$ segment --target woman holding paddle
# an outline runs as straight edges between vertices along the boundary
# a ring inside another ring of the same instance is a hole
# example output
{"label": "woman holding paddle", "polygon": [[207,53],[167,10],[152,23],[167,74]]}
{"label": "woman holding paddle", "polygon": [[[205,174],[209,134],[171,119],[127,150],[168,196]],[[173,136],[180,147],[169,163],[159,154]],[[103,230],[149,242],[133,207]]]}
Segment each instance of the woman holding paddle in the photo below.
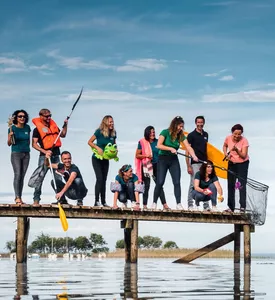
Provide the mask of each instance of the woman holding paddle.
{"label": "woman holding paddle", "polygon": [[243,132],[243,126],[240,124],[235,124],[231,129],[231,135],[227,136],[224,142],[223,150],[225,157],[229,160],[228,167],[228,207],[227,212],[234,212],[235,208],[235,198],[236,180],[238,179],[239,184],[238,187],[240,195],[240,211],[245,213],[246,205],[246,184],[248,172],[249,162],[248,150],[249,144],[246,138],[242,136]]}
{"label": "woman holding paddle", "polygon": [[[180,210],[184,210],[181,203],[181,184],[180,186],[181,171],[179,162],[177,154],[181,142],[183,142],[188,152],[191,156],[194,161],[199,161],[193,149],[188,142],[185,135],[183,131],[184,127],[184,121],[182,117],[178,116],[171,121],[169,128],[161,131],[158,141],[157,146],[159,150],[158,162],[157,169],[157,177],[156,186],[154,192],[153,209],[156,209],[157,205],[157,201],[160,196],[163,185],[164,185],[168,169],[171,175],[174,187],[174,194],[177,202],[176,208]],[[164,209],[169,209],[168,204],[161,199]]]}
{"label": "woman holding paddle", "polygon": [[[99,127],[88,141],[88,145],[93,149],[101,156],[102,156],[105,148],[110,142],[112,145],[116,143],[116,132],[114,128],[114,123],[113,119],[111,115],[106,115],[102,120]],[[106,198],[106,183],[109,167],[109,160],[105,159],[100,159],[96,157],[95,152],[92,157],[92,163],[94,171],[96,176],[95,193],[95,206],[103,206],[107,207]],[[101,204],[100,201],[100,195],[101,197]],[[97,141],[95,144],[95,140]]]}
{"label": "woman holding paddle", "polygon": [[11,161],[14,173],[14,179],[13,183],[15,195],[15,204],[23,204],[22,198],[22,194],[24,182],[25,175],[29,165],[30,155],[30,134],[31,130],[29,125],[27,124],[29,119],[28,113],[24,110],[16,110],[13,114],[11,119],[12,123],[9,128],[8,133],[8,138],[7,142],[8,146],[11,146]]}

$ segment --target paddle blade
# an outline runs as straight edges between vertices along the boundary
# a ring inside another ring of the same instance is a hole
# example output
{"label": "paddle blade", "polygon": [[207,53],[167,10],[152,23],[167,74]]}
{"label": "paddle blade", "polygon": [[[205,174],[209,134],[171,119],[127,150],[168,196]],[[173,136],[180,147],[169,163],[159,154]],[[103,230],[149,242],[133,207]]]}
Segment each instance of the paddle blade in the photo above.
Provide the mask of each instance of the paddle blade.
{"label": "paddle blade", "polygon": [[58,203],[59,212],[59,216],[62,227],[64,231],[67,231],[68,229],[68,224],[66,216],[64,211],[60,203]]}

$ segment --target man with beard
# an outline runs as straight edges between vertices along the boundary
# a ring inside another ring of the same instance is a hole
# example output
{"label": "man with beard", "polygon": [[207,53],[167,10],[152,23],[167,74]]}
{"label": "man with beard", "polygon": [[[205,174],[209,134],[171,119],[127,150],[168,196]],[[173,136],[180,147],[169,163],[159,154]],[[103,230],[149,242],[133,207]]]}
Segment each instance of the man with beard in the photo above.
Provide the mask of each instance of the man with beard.
{"label": "man with beard", "polygon": [[[200,161],[207,161],[207,151],[208,133],[205,131],[203,129],[205,122],[204,116],[196,116],[195,121],[196,126],[195,130],[188,134],[187,139],[189,143],[194,150],[196,155]],[[199,171],[202,164],[201,162],[197,162],[192,159],[187,158],[186,156],[187,171],[190,176],[190,183],[188,195],[188,209],[193,211],[194,207],[194,201],[192,197],[192,192],[194,188],[194,178],[195,174]],[[209,210],[209,206],[208,202],[204,202],[203,206],[205,210]],[[186,151],[186,155],[189,155],[188,151]]]}
{"label": "man with beard", "polygon": [[[45,160],[45,154],[51,158],[51,162],[56,164],[60,162],[60,157],[61,138],[66,137],[67,131],[67,119],[64,121],[65,125],[62,130],[59,138],[57,139],[60,130],[55,122],[51,119],[51,113],[49,109],[41,109],[39,113],[39,117],[33,119],[32,122],[37,127],[33,130],[32,143],[32,147],[41,153],[40,154],[38,162],[38,166],[43,165]],[[33,205],[39,205],[41,198],[41,190],[44,179],[48,170],[46,167],[44,174],[43,173],[44,178],[39,185],[35,187],[33,199],[34,201]],[[59,176],[54,172],[56,179]]]}

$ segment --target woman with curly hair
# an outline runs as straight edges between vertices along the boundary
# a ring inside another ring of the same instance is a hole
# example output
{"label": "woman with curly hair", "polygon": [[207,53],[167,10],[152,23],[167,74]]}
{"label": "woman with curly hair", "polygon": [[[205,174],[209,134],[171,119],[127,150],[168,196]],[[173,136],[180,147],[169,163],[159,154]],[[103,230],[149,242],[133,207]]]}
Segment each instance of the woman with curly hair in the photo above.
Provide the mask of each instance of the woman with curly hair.
{"label": "woman with curly hair", "polygon": [[215,211],[218,209],[216,208],[217,202],[217,192],[219,201],[223,200],[222,194],[223,194],[222,188],[219,182],[215,172],[214,166],[212,161],[208,160],[207,159],[207,163],[203,163],[201,167],[200,166],[200,171],[195,174],[194,183],[194,189],[192,193],[192,196],[195,201],[195,203],[197,207],[200,205],[199,202],[203,201],[203,202],[211,200],[212,204],[212,210]]}
{"label": "woman with curly hair", "polygon": [[[180,183],[181,175],[181,170],[177,154],[181,142],[183,142],[188,152],[192,157],[194,161],[199,161],[193,149],[189,144],[183,131],[184,127],[184,121],[182,117],[178,116],[171,121],[169,128],[161,131],[158,141],[157,146],[159,150],[158,162],[157,169],[157,177],[156,186],[154,192],[154,201],[152,208],[156,209],[157,205],[157,201],[160,196],[163,185],[164,185],[168,169],[171,175],[174,187],[174,193],[176,200],[177,205],[176,208],[180,210],[184,210],[181,203],[181,187]],[[169,209],[167,203],[162,200],[162,204],[164,209]]]}
{"label": "woman with curly hair", "polygon": [[[92,148],[96,150],[99,155],[102,156],[105,148],[108,143],[115,144],[117,136],[116,137],[116,132],[114,128],[114,121],[111,115],[106,115],[102,120],[99,127],[88,141],[88,145]],[[109,160],[105,159],[99,159],[93,153],[92,159],[92,163],[94,171],[96,176],[95,193],[95,206],[103,206],[107,207],[106,198],[106,184],[109,167]],[[101,197],[101,204],[100,201],[100,195]],[[95,144],[95,140],[97,141]]]}
{"label": "woman with curly hair", "polygon": [[14,112],[12,116],[12,124],[8,131],[8,138],[7,142],[8,146],[11,146],[11,163],[13,168],[14,174],[14,179],[13,183],[15,195],[15,204],[23,204],[22,198],[22,194],[24,182],[25,175],[29,165],[30,155],[30,134],[31,130],[29,125],[27,124],[29,119],[28,113],[24,110],[21,109]]}

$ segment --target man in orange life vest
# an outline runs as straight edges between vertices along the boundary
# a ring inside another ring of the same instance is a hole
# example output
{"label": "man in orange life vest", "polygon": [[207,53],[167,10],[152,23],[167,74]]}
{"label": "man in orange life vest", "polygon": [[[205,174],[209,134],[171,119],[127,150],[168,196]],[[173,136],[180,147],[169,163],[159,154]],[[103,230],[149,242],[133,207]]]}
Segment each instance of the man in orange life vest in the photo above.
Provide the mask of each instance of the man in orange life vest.
{"label": "man in orange life vest", "polygon": [[[39,113],[39,117],[32,120],[32,121],[36,127],[33,131],[32,142],[32,147],[41,153],[40,154],[38,162],[38,166],[43,165],[45,161],[45,155],[50,156],[52,163],[56,164],[60,162],[60,157],[59,159],[60,154],[61,140],[60,138],[56,141],[58,135],[60,130],[55,122],[51,118],[51,114],[50,110],[46,109],[41,109]],[[33,195],[34,205],[39,205],[41,198],[41,190],[44,178],[40,183],[40,185],[36,187]],[[67,131],[67,120],[65,120],[65,125],[61,132],[60,136],[62,138],[66,137]],[[57,180],[59,175],[54,172],[54,175]],[[46,168],[44,176],[47,174],[48,168]],[[55,140],[55,146],[53,147]]]}

